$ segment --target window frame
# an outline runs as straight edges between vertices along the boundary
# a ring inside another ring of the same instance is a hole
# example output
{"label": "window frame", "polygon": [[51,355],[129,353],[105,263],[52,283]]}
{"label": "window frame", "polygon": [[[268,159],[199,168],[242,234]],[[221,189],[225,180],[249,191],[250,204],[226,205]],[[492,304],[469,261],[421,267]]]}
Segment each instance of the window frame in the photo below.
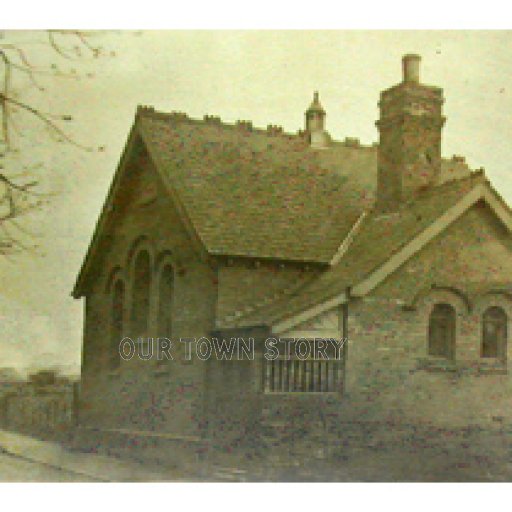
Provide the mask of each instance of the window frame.
{"label": "window frame", "polygon": [[[427,335],[427,355],[430,360],[441,361],[451,363],[455,362],[456,356],[457,322],[457,310],[453,305],[447,302],[439,302],[434,304],[431,310],[428,318]],[[435,328],[440,328],[450,331],[443,341],[445,348],[437,353],[433,353],[434,340],[440,346],[439,340],[435,340],[433,332]],[[442,312],[435,309],[441,310],[441,308],[446,311]]]}
{"label": "window frame", "polygon": [[[176,279],[176,274],[174,266],[171,262],[166,262],[161,268],[158,277],[158,308],[156,316],[157,330],[158,337],[164,337],[172,339],[173,334],[175,293]],[[166,274],[169,268],[170,274]],[[168,303],[164,304],[168,299]],[[167,332],[162,332],[163,329]]]}
{"label": "window frame", "polygon": [[[108,358],[108,363],[109,369],[113,371],[118,369],[121,364],[121,356],[119,352],[119,345],[123,337],[126,319],[126,301],[127,297],[126,290],[126,285],[123,279],[119,278],[113,282],[111,290],[111,311],[110,338]],[[120,300],[117,295],[120,289]],[[119,325],[115,324],[119,321]]]}
{"label": "window frame", "polygon": [[[148,336],[151,323],[152,299],[153,274],[151,253],[146,249],[140,249],[135,255],[133,261],[130,296],[130,314],[129,318],[130,332],[130,338],[134,339]],[[141,275],[142,273],[139,267],[139,258],[144,257],[147,261],[143,263],[147,266],[147,273],[146,280],[143,281]],[[139,304],[143,304],[145,309],[145,315],[138,311]],[[143,292],[138,289],[139,279],[143,282],[144,286]]]}
{"label": "window frame", "polygon": [[[488,362],[492,364],[494,362],[505,363],[507,358],[508,332],[508,316],[505,310],[501,306],[491,305],[484,310],[481,316],[481,332],[480,355],[481,362]],[[486,327],[489,323],[495,326],[502,327],[504,331],[501,338],[496,340],[495,355],[484,355],[486,331]],[[492,311],[496,312],[503,317],[499,319],[486,318]]]}

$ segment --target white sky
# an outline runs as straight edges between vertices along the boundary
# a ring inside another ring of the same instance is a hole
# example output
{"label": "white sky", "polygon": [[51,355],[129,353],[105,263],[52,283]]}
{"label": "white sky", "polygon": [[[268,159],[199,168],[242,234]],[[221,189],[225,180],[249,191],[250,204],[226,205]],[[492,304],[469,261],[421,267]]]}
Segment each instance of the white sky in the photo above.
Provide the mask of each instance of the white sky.
{"label": "white sky", "polygon": [[[303,127],[303,113],[317,88],[327,113],[327,127],[333,138],[359,137],[364,144],[376,141],[377,103],[380,91],[401,80],[401,55],[412,51],[422,55],[422,82],[444,87],[446,124],[444,130],[443,155],[464,154],[472,168],[484,166],[489,177],[508,202],[512,204],[512,183],[510,165],[512,158],[512,32],[438,32],[398,31],[376,32],[346,31],[289,32],[255,31],[241,32],[176,31],[133,33],[114,32],[95,35],[93,39],[118,55],[85,65],[96,78],[78,81],[64,80],[47,82],[46,96],[24,89],[29,98],[45,109],[73,114],[76,122],[69,128],[77,140],[93,146],[106,145],[105,153],[89,153],[50,142],[43,129],[25,131],[32,161],[44,159],[51,173],[47,175],[48,184],[61,192],[44,215],[37,218],[37,229],[45,256],[37,257],[26,255],[1,262],[0,271],[2,326],[0,345],[3,354],[0,366],[50,364],[79,365],[83,305],[69,297],[138,104],[154,105],[158,110],[181,110],[196,118],[215,113],[225,120],[250,119],[256,127],[279,123],[289,132]],[[50,55],[34,44],[35,59],[43,63]],[[26,32],[15,36],[34,41],[40,36]]]}

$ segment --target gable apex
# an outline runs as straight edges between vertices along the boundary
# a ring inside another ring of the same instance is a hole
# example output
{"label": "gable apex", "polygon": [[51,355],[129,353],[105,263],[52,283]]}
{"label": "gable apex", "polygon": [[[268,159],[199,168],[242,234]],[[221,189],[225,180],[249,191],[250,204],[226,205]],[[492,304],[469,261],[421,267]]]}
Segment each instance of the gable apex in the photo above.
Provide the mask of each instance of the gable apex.
{"label": "gable apex", "polygon": [[362,297],[370,292],[388,276],[407,261],[428,243],[445,230],[479,201],[484,201],[502,223],[508,231],[512,233],[512,215],[508,207],[497,193],[490,185],[487,180],[478,184],[465,196],[457,203],[450,208],[440,217],[417,236],[410,241],[380,267],[375,270],[351,289],[351,295],[355,297]]}
{"label": "gable apex", "polygon": [[137,144],[142,143],[140,136],[137,129],[137,112],[135,118],[129,133],[116,170],[105,200],[99,217],[96,223],[93,234],[84,259],[71,294],[73,298],[79,298],[84,295],[86,284],[87,276],[93,260],[95,256],[97,244],[107,222],[107,218],[112,209],[113,201],[118,189],[120,180],[120,176],[125,168],[129,159],[132,155]]}
{"label": "gable apex", "polygon": [[114,204],[119,192],[125,174],[130,164],[139,153],[146,152],[155,170],[160,176],[162,183],[173,201],[194,244],[199,252],[205,252],[185,214],[184,210],[166,177],[160,174],[158,164],[154,161],[145,141],[140,124],[140,117],[155,110],[150,107],[144,107],[138,106],[137,111],[120,159],[100,214],[90,243],[73,289],[71,295],[75,298],[82,297],[86,293],[88,276],[97,256],[98,245],[104,233],[108,228],[109,221],[113,211]]}

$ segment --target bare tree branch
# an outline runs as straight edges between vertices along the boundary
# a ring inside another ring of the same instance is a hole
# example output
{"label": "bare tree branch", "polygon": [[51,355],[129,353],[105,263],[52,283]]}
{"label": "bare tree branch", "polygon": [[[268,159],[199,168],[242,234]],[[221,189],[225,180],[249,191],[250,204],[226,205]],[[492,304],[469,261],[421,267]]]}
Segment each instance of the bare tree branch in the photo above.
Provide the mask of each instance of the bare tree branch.
{"label": "bare tree branch", "polygon": [[[29,112],[38,118],[61,137],[65,141],[81,149],[88,151],[94,150],[75,141],[70,137],[54,122],[45,114],[31,106],[7,96],[0,92],[0,102],[5,105],[9,103],[13,104]],[[71,120],[70,116],[62,116],[61,120]]]}
{"label": "bare tree branch", "polygon": [[[95,33],[72,30],[48,30],[46,40],[26,42],[6,41],[5,33],[0,40],[0,234],[0,254],[4,256],[13,252],[33,250],[35,246],[22,240],[23,236],[33,239],[34,233],[22,226],[18,220],[40,209],[49,201],[53,194],[40,190],[40,179],[36,178],[39,172],[44,171],[44,166],[40,165],[31,169],[17,163],[21,156],[19,152],[18,144],[27,131],[25,126],[32,118],[46,128],[50,137],[88,152],[94,148],[78,143],[60,124],[74,120],[71,115],[45,112],[19,94],[19,84],[26,85],[40,93],[45,92],[44,78],[72,78],[77,80],[83,77],[93,77],[92,73],[80,72],[76,69],[58,65],[58,59],[82,63],[90,59],[95,59],[105,54],[102,47],[93,45],[88,39]],[[45,44],[57,58],[55,62],[42,65],[34,59],[26,47]],[[22,112],[29,116],[23,117]],[[103,147],[97,149],[102,152]]]}

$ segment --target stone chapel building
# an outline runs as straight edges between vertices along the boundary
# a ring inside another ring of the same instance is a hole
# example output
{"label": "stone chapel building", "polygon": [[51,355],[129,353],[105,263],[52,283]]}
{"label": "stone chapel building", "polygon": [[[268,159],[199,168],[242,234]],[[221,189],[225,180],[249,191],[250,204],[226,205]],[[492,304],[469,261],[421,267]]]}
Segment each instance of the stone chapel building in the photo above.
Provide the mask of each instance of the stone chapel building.
{"label": "stone chapel building", "polygon": [[[86,298],[79,425],[105,432],[137,432],[142,436],[162,435],[182,443],[210,440],[228,445],[253,433],[265,422],[286,422],[321,414],[324,422],[372,421],[453,426],[477,425],[512,420],[512,378],[507,371],[512,348],[509,337],[512,314],[512,216],[508,206],[490,184],[482,170],[470,170],[462,157],[442,158],[443,90],[420,82],[418,55],[403,57],[403,81],[380,94],[379,143],[364,147],[357,139],[333,140],[326,130],[326,115],[317,93],[305,114],[305,128],[292,135],[273,125],[261,130],[245,120],[230,125],[211,115],[197,121],[182,113],[162,113],[140,106],[72,295]],[[120,339],[141,337],[255,339],[255,360],[184,359],[184,344],[174,343],[173,360],[122,359],[119,353]],[[264,342],[269,338],[347,340],[338,359],[263,358]]]}

